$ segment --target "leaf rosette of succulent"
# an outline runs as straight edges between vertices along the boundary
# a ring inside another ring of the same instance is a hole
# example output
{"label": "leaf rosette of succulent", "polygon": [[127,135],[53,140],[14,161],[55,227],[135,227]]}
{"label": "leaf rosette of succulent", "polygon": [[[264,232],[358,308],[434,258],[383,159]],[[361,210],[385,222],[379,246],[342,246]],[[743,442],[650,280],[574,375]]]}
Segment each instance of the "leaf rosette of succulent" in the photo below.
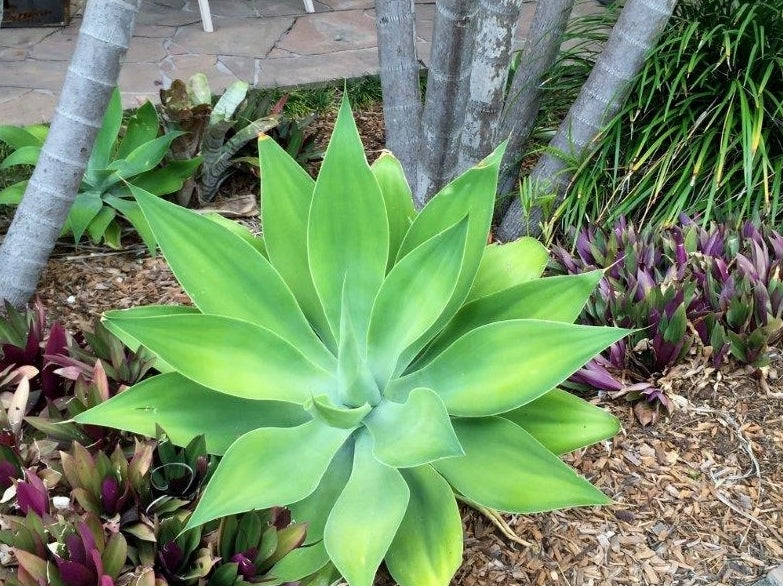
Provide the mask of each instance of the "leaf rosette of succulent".
{"label": "leaf rosette of succulent", "polygon": [[179,446],[204,433],[209,452],[223,456],[188,522],[188,529],[228,515],[285,505],[296,521],[309,523],[304,544],[283,558],[271,572],[282,581],[295,581],[332,562],[351,586],[368,586],[382,561],[401,586],[447,585],[461,563],[462,527],[455,496],[489,509],[519,514],[610,502],[608,498],[556,456],[614,435],[619,425],[613,416],[555,387],[600,351],[625,335],[625,329],[573,325],[602,272],[540,279],[549,255],[534,239],[487,246],[502,147],[441,190],[418,214],[400,163],[388,153],[369,166],[348,104],[344,102],[316,182],[273,141],[262,135],[259,142],[262,183],[263,242],[135,189],[135,195],[167,261],[196,307],[143,307],[106,313],[105,325],[132,347],[143,345],[156,355],[162,373],[75,417],[77,422],[104,425],[153,436],[159,424]]}

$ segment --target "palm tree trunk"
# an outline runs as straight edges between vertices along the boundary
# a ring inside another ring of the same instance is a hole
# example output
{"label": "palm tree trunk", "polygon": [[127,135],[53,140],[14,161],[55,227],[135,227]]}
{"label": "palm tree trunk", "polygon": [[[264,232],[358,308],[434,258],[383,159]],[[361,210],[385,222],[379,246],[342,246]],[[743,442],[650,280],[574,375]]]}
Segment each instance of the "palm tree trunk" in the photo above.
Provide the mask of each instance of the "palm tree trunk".
{"label": "palm tree trunk", "polygon": [[420,207],[443,185],[454,175],[457,163],[457,150],[461,128],[463,121],[473,54],[474,31],[478,0],[437,0],[434,22],[431,55],[425,103],[422,118],[418,172],[414,195],[415,204]]}
{"label": "palm tree trunk", "polygon": [[[522,4],[522,0],[481,0],[478,15],[469,90],[464,122],[461,133],[461,144],[458,159],[458,173],[472,167],[491,152],[500,120],[512,51],[512,44],[516,32]],[[538,2],[543,5],[549,2]]]}
{"label": "palm tree trunk", "polygon": [[79,188],[110,97],[117,81],[121,65],[131,39],[135,17],[142,0],[90,0],[87,4],[75,51],[67,72],[61,95],[49,132],[36,167],[7,234],[0,248],[0,297],[19,307],[23,306],[34,293],[39,277],[58,238]]}
{"label": "palm tree trunk", "polygon": [[419,80],[420,68],[416,51],[415,11],[414,0],[376,0],[376,24],[378,43],[381,86],[382,84],[384,117],[386,125],[386,145],[400,161],[410,184],[413,184],[417,174],[419,135],[421,120],[421,94]]}
{"label": "palm tree trunk", "polygon": [[521,65],[513,80],[504,109],[500,126],[495,141],[510,140],[501,165],[498,193],[502,195],[510,193],[515,187],[519,171],[523,147],[532,130],[539,110],[542,94],[540,85],[546,73],[555,62],[569,18],[574,4],[574,0],[549,0],[538,2],[525,44]]}
{"label": "palm tree trunk", "polygon": [[[619,110],[634,77],[642,67],[645,58],[654,45],[672,13],[676,0],[627,0],[603,50],[586,82],[550,144],[552,152],[545,153],[531,172],[529,179],[534,200],[544,196],[555,196],[555,209],[565,196],[571,177],[568,161],[582,161],[603,127]],[[529,214],[523,216],[521,202],[518,197],[511,204],[498,231],[499,239],[508,241],[524,234],[538,235],[541,229],[542,211],[540,207],[533,207]]]}

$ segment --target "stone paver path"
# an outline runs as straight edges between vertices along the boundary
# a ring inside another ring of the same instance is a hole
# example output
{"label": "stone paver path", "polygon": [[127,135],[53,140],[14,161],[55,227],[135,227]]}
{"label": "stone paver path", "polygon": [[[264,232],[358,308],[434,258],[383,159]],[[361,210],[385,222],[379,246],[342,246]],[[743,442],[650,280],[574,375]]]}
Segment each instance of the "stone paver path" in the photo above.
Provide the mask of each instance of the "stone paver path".
{"label": "stone paver path", "polygon": [[[374,0],[315,0],[316,13],[306,14],[301,0],[210,0],[215,33],[203,32],[197,0],[145,0],[137,18],[135,32],[119,80],[125,106],[137,105],[148,99],[157,100],[160,89],[176,78],[186,79],[196,72],[206,73],[214,92],[219,93],[234,80],[241,79],[257,86],[293,86],[361,76],[378,70],[374,17]],[[56,28],[0,28],[0,124],[27,124],[50,120],[76,40],[81,19],[78,12],[68,26]],[[427,63],[435,1],[417,1],[416,11],[420,58]],[[518,35],[521,45],[535,6],[535,0],[525,2]],[[588,0],[577,4],[576,13],[601,10],[596,1]]]}

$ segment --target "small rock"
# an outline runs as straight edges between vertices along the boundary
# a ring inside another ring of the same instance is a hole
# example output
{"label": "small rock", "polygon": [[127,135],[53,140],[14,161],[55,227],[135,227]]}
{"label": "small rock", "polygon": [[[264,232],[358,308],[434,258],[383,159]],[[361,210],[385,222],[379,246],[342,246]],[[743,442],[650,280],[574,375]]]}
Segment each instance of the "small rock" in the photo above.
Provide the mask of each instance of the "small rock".
{"label": "small rock", "polygon": [[783,586],[783,564],[771,570],[767,575],[767,576],[756,582],[751,586]]}

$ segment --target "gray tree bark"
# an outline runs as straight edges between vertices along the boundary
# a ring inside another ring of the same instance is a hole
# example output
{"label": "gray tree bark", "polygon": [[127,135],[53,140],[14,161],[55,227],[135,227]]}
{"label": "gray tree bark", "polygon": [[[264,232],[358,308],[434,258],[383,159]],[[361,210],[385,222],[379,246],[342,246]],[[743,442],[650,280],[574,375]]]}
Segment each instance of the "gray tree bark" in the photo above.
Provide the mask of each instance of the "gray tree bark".
{"label": "gray tree bark", "polygon": [[498,143],[507,138],[509,142],[501,166],[498,193],[502,195],[508,194],[515,188],[519,171],[523,148],[533,128],[540,106],[542,93],[540,84],[545,74],[555,62],[568,21],[574,4],[574,0],[548,0],[538,2],[525,44],[522,59],[522,63],[513,80],[494,142]]}
{"label": "gray tree bark", "polygon": [[413,185],[417,174],[418,151],[422,104],[419,80],[420,68],[416,50],[415,12],[414,0],[376,0],[376,25],[378,41],[380,76],[384,99],[383,104],[384,118],[386,122],[386,145],[400,161],[410,184]]}
{"label": "gray tree bark", "polygon": [[[676,0],[627,0],[603,50],[586,82],[550,144],[552,152],[544,153],[529,176],[534,198],[550,195],[555,195],[555,207],[565,196],[570,180],[567,161],[582,160],[605,124],[619,111],[633,78],[639,71],[646,57],[671,16]],[[533,207],[527,217],[523,216],[520,198],[515,198],[508,210],[498,231],[498,237],[505,242],[526,234],[539,235],[543,213],[540,207]]]}
{"label": "gray tree bark", "polygon": [[417,207],[422,207],[427,200],[455,174],[460,132],[464,117],[473,52],[474,34],[478,0],[437,0],[433,29],[431,54],[426,96],[422,119],[417,180],[414,190],[414,199]]}
{"label": "gray tree bark", "polygon": [[23,306],[34,293],[38,279],[59,236],[70,208],[77,193],[110,97],[117,81],[121,65],[131,39],[135,17],[142,0],[88,0],[74,54],[67,72],[60,99],[52,120],[51,128],[24,196],[0,249],[0,297],[19,307]]}
{"label": "gray tree bark", "polygon": [[[461,141],[458,159],[457,174],[473,166],[489,154],[495,145],[497,129],[500,123],[513,46],[523,0],[481,0],[478,13],[468,96],[464,120],[461,133]],[[549,0],[538,4],[548,4]]]}

